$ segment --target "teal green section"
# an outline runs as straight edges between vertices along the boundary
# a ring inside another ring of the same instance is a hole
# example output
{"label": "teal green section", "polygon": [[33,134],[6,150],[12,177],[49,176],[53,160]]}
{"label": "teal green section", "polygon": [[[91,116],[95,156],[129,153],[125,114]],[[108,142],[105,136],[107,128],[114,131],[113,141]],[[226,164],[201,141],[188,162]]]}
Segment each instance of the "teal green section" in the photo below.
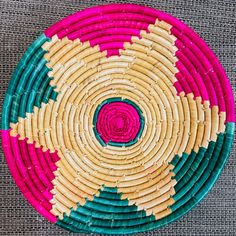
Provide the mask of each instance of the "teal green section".
{"label": "teal green section", "polygon": [[128,204],[128,200],[121,200],[121,193],[117,193],[117,188],[113,188],[103,187],[100,191],[99,196],[95,196],[93,201],[87,200],[85,205],[83,206],[78,205],[78,207],[76,210],[72,210],[69,216],[64,215],[63,221],[58,219],[57,224],[61,226],[74,232],[93,232],[105,234],[112,230],[116,229],[120,233],[127,228],[132,228],[139,227],[140,224],[147,224],[156,220],[153,215],[147,217],[145,211],[138,211],[137,206]]}
{"label": "teal green section", "polygon": [[[184,153],[184,159],[180,158],[178,161],[174,160],[175,164],[174,173],[176,174],[175,178],[177,182],[175,189],[176,193],[173,197],[176,202],[171,206],[171,210],[176,214],[183,215],[187,208],[191,208],[199,202],[210,190],[220,174],[222,169],[224,166],[230,151],[233,142],[234,136],[234,123],[230,122],[226,124],[226,132],[218,134],[216,142],[209,142],[208,148],[200,148],[198,153],[192,152],[187,159]],[[182,166],[179,169],[179,163]]]}
{"label": "teal green section", "polygon": [[[93,123],[94,127],[93,128],[95,136],[99,142],[102,146],[106,146],[109,145],[119,147],[127,147],[131,146],[137,142],[141,136],[144,128],[145,122],[144,115],[143,117],[142,111],[135,103],[128,99],[123,99],[120,97],[113,97],[115,98],[110,98],[105,100],[96,108],[93,119]],[[140,127],[139,131],[134,140],[133,140],[129,142],[114,142],[110,141],[107,143],[104,142],[101,137],[96,128],[96,124],[99,112],[103,105],[108,104],[114,102],[121,102],[121,101],[129,104],[133,106],[137,111],[139,115],[140,121]]]}
{"label": "teal green section", "polygon": [[42,45],[47,41],[50,41],[50,38],[48,38],[43,34],[32,43],[26,51],[16,68],[8,87],[4,101],[3,105],[2,116],[2,129],[5,130],[9,129],[10,122],[14,123],[18,122],[19,117],[25,118],[26,113],[32,113],[34,106],[40,107],[42,102],[47,103],[49,99],[56,100],[57,94],[49,84],[49,83],[52,78],[48,77],[48,73],[50,69],[46,65],[47,61],[43,58],[46,51],[42,49]]}
{"label": "teal green section", "polygon": [[234,137],[234,123],[231,122],[226,124],[226,129],[225,133],[219,133],[216,142],[210,142],[208,148],[200,148],[198,153],[192,152],[189,156],[185,154],[182,157],[176,156],[171,163],[175,165],[174,171],[177,182],[175,189],[176,193],[173,197],[175,202],[170,208],[173,212],[169,215],[159,220],[155,220],[154,216],[147,217],[144,211],[137,211],[136,206],[128,206],[128,200],[120,200],[121,193],[117,193],[117,188],[103,188],[98,197],[95,197],[94,201],[88,201],[83,207],[79,205],[76,211],[72,211],[69,217],[65,216],[63,221],[58,220],[57,224],[74,232],[90,232],[106,234],[131,234],[159,228],[179,218],[185,214],[198,204],[210,190],[218,178],[227,160]]}

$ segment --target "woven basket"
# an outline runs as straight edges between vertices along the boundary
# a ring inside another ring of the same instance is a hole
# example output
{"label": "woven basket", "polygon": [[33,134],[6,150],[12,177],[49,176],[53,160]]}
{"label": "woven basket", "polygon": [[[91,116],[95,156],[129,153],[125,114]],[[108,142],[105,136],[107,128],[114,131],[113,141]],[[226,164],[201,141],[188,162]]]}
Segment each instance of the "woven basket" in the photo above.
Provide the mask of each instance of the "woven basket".
{"label": "woven basket", "polygon": [[5,97],[2,114],[2,143],[8,165],[16,183],[25,197],[37,211],[50,221],[73,232],[91,232],[107,234],[118,234],[135,233],[158,228],[177,219],[195,206],[209,191],[217,179],[228,157],[233,140],[235,116],[234,101],[229,81],[218,60],[202,39],[183,23],[169,15],[157,10],[142,6],[127,4],[116,4],[89,8],[66,18],[49,28],[29,47],[19,63],[11,80]]}

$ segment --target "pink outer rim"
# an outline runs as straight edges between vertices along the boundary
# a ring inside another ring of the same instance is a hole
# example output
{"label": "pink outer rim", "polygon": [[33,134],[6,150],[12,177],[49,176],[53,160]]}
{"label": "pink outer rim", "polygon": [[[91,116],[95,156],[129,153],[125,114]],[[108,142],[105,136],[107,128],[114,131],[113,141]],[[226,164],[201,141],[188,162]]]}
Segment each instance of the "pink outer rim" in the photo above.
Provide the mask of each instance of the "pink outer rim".
{"label": "pink outer rim", "polygon": [[[18,156],[17,151],[13,154],[12,149],[13,151],[12,146],[14,142],[18,142],[18,137],[14,137],[10,136],[10,130],[1,130],[2,144],[3,149],[8,166],[15,182],[18,187],[24,196],[35,209],[43,216],[53,223],[56,223],[57,219],[55,216],[50,213],[51,205],[48,201],[52,199],[52,195],[50,192],[51,182],[48,186],[50,187],[40,194],[36,196],[36,192],[33,193],[27,189],[30,187],[30,189],[37,189],[32,185],[32,181],[29,186],[24,183],[24,180],[28,178],[27,176],[26,169],[24,172],[25,166],[21,166],[23,165],[23,160],[19,158],[17,158]],[[44,175],[45,174],[43,170],[39,170],[41,173],[38,174],[42,177],[43,177],[42,180],[45,180]],[[49,182],[48,179],[45,183],[47,184]],[[40,203],[40,199],[44,201]],[[21,169],[21,172],[18,170]],[[28,146],[30,146],[29,143]],[[56,170],[55,167],[54,170]]]}
{"label": "pink outer rim", "polygon": [[[221,85],[222,90],[218,92],[221,94],[221,98],[217,98],[208,93],[212,91],[206,90],[203,85],[202,91],[198,91],[193,86],[195,97],[199,95],[200,92],[203,99],[203,101],[209,99],[211,103],[210,106],[219,106],[219,111],[227,111],[226,122],[235,122],[234,105],[234,99],[230,83],[226,74],[218,59],[212,51],[202,39],[190,28],[178,19],[170,15],[159,10],[153,9],[146,6],[142,6],[134,4],[109,4],[107,5],[97,6],[85,9],[81,11],[71,15],[63,19],[44,31],[45,35],[50,38],[54,35],[65,29],[77,21],[78,17],[82,20],[91,17],[89,16],[100,15],[104,12],[111,13],[115,12],[120,9],[121,5],[123,9],[122,12],[135,13],[137,12],[149,15],[164,21],[172,25],[174,30],[176,28],[183,35],[188,35],[189,38],[193,40],[195,45],[203,51],[205,52],[205,56],[203,59],[209,64],[209,59],[212,65],[214,64],[214,70],[218,75],[221,79],[221,81],[215,81]],[[108,56],[116,55],[119,52],[117,48],[123,45],[111,44],[101,46],[103,51],[109,48],[107,57]],[[184,91],[180,83],[176,83],[175,86],[178,92]],[[194,75],[199,79],[199,83],[202,84],[201,77],[197,74]],[[187,93],[190,91],[185,81],[185,87]],[[180,64],[180,73],[183,68]],[[208,87],[210,88],[213,86],[209,83]],[[90,43],[93,45],[95,43]],[[212,74],[209,74],[208,77]]]}
{"label": "pink outer rim", "polygon": [[[217,58],[204,41],[191,29],[179,20],[161,11],[154,9],[133,4],[111,4],[112,5],[107,5],[90,8],[74,14],[67,17],[49,28],[44,32],[47,37],[51,37],[61,30],[66,28],[78,19],[76,17],[85,18],[95,14],[101,14],[101,9],[112,12],[116,9],[120,8],[121,5],[126,11],[131,12],[139,10],[144,14],[148,13],[158,19],[165,21],[178,29],[181,34],[185,34],[195,41],[195,44],[204,51],[206,56],[214,65],[214,69],[221,79],[220,83],[223,90],[223,95],[226,102],[225,110],[227,111],[227,115],[226,122],[235,122],[234,105],[234,99],[230,84],[230,83],[224,70]],[[23,181],[22,173],[18,172],[20,167],[24,173],[24,169],[20,160],[16,162],[17,155],[13,153],[12,148],[13,142],[17,142],[18,137],[10,137],[10,130],[2,130],[1,133],[3,150],[11,173],[17,185],[25,197],[37,211],[51,222],[55,223],[57,219],[47,210],[40,204],[36,197],[29,191],[27,191],[27,187]],[[40,149],[36,150],[38,156],[43,155],[53,159],[48,168],[53,171],[55,167],[53,164],[58,158],[56,153],[52,154],[47,152],[43,153]],[[49,191],[45,191],[42,196],[46,199],[50,200],[52,196]],[[207,91],[199,91],[204,100],[209,98]],[[178,81],[175,85],[178,92],[184,91],[181,85]],[[40,168],[37,170],[43,181],[46,180]],[[114,49],[110,54],[117,54],[117,45],[114,45]],[[35,151],[33,147],[29,147],[33,156]],[[53,177],[52,172],[49,180],[52,181]],[[186,88],[187,92],[191,88]],[[46,208],[49,206],[45,203]],[[104,45],[105,49],[108,45]],[[44,181],[49,185],[48,181]],[[222,110],[224,110],[224,105],[223,107]]]}

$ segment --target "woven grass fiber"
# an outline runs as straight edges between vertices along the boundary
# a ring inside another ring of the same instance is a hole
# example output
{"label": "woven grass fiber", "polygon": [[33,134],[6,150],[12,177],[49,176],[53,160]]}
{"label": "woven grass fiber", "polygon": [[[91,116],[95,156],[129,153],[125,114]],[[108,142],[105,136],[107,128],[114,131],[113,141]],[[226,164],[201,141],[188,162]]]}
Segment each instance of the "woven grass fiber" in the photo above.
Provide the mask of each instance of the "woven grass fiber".
{"label": "woven grass fiber", "polygon": [[[32,45],[18,67],[6,95],[2,116],[3,144],[10,169],[20,189],[33,206],[50,221],[74,232],[117,233],[135,233],[154,229],[173,221],[196,205],[210,189],[223,168],[233,140],[234,128],[234,102],[227,79],[214,57],[204,44],[183,25],[162,13],[137,6],[125,5],[122,11],[127,21],[119,22],[119,30],[108,31],[112,23],[102,25],[98,23],[96,34],[89,27],[77,32],[70,32],[69,20],[47,30]],[[95,9],[78,17],[93,20],[98,13],[98,20],[111,14],[113,21],[117,17],[116,13],[123,5],[102,8],[103,15]],[[117,38],[105,37],[99,39],[99,30],[109,35],[113,34],[122,35]],[[13,161],[16,156],[17,163],[17,170]],[[235,230],[230,228],[227,233],[231,234]],[[81,162],[77,159],[77,155],[82,156]],[[88,39],[93,47],[85,43]],[[23,80],[30,78],[26,85]],[[203,51],[206,57],[199,51],[198,47]],[[200,78],[207,82],[204,86]],[[190,82],[186,84],[185,75]],[[70,21],[77,20],[76,15]],[[122,31],[122,27],[131,29]],[[195,66],[198,70],[198,75],[194,70]],[[75,89],[80,84],[81,90]],[[236,200],[231,198],[231,205]],[[4,60],[3,69],[7,65]],[[156,144],[151,140],[159,140]],[[142,16],[135,14],[143,12]],[[6,131],[11,127],[12,132]],[[81,75],[77,81],[77,74]],[[205,68],[201,67],[200,60]],[[231,46],[235,49],[233,41]],[[21,82],[16,81],[21,77]],[[8,104],[12,104],[9,110]]]}

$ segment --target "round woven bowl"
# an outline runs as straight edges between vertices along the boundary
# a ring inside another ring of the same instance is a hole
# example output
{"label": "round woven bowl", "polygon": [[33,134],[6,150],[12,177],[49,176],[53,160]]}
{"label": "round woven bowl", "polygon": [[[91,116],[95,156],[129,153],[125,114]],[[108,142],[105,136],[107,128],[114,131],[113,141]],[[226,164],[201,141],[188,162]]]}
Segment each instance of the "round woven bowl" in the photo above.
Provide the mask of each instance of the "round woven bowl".
{"label": "round woven bowl", "polygon": [[141,232],[158,228],[177,219],[195,206],[209,191],[217,179],[228,157],[233,140],[235,116],[234,101],[229,81],[218,60],[202,39],[182,22],[160,11],[142,6],[127,4],[116,4],[90,8],[74,14],[66,18],[49,28],[29,47],[16,68],[7,90],[2,112],[2,143],[8,165],[16,183],[25,197],[37,211],[50,221],[73,232],[91,232],[107,234],[121,234]]}

